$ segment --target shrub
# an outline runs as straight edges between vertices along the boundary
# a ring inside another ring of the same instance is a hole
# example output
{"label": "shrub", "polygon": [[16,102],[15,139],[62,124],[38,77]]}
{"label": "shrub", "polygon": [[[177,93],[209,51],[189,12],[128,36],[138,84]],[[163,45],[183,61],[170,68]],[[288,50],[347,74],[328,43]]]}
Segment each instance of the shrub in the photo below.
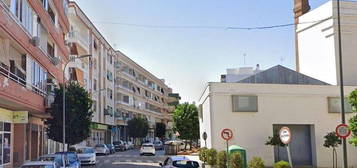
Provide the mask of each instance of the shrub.
{"label": "shrub", "polygon": [[249,163],[248,168],[264,168],[265,166],[264,167],[264,162],[261,158],[257,157],[253,157],[251,161]]}
{"label": "shrub", "polygon": [[218,151],[217,158],[217,164],[218,168],[227,168],[227,155],[226,151],[220,151],[219,153]]}
{"label": "shrub", "polygon": [[236,152],[231,154],[230,155],[230,160],[229,158],[230,166],[232,168],[243,168],[243,160],[240,154],[241,153]]}
{"label": "shrub", "polygon": [[276,163],[272,166],[275,168],[290,168],[290,164],[288,162],[284,161],[280,161]]}
{"label": "shrub", "polygon": [[209,149],[207,152],[207,163],[208,165],[212,165],[212,166],[216,165],[217,157],[217,151],[214,149]]}
{"label": "shrub", "polygon": [[199,159],[204,162],[207,162],[207,153],[208,149],[204,147],[205,148],[201,148],[199,152]]}

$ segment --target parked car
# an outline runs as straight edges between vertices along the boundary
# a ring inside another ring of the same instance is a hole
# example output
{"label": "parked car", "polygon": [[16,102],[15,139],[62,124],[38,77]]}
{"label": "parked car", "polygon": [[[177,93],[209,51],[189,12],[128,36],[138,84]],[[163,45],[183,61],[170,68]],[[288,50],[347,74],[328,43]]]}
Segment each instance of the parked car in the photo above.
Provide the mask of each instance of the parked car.
{"label": "parked car", "polygon": [[80,168],[81,166],[81,164],[79,159],[76,153],[74,152],[58,152],[54,154],[56,154],[65,155],[68,161],[69,165],[69,167],[74,168]]}
{"label": "parked car", "polygon": [[115,152],[115,148],[113,144],[107,144],[105,145],[109,148],[110,154],[116,153]]}
{"label": "parked car", "polygon": [[113,142],[115,150],[118,151],[124,151],[125,150],[125,146],[123,141],[119,140],[121,141],[115,141]]}
{"label": "parked car", "polygon": [[60,168],[60,167],[57,162],[51,161],[30,161],[32,162],[28,162],[22,165],[21,168]]}
{"label": "parked car", "polygon": [[104,144],[98,144],[95,146],[95,150],[96,154],[102,154],[106,155],[110,154],[110,151],[108,147]]}
{"label": "parked car", "polygon": [[128,142],[129,149],[134,149],[134,145],[133,142],[129,141]]}
{"label": "parked car", "polygon": [[81,163],[81,165],[95,165],[96,163],[96,154],[94,149],[90,147],[81,147],[83,148],[78,148],[77,150],[77,154],[79,159]]}
{"label": "parked car", "polygon": [[163,143],[160,141],[156,141],[153,143],[156,150],[163,150],[164,148]]}
{"label": "parked car", "polygon": [[196,161],[191,160],[184,156],[170,156],[165,159],[164,163],[159,163],[159,165],[163,168],[199,168],[200,166],[198,162]]}
{"label": "parked car", "polygon": [[45,162],[49,161],[50,162],[56,162],[59,167],[61,168],[65,168],[70,167],[69,161],[68,160],[66,156],[65,155],[57,154],[45,154],[47,155],[40,156],[38,160],[38,161]]}
{"label": "parked car", "polygon": [[151,155],[155,155],[155,148],[153,144],[151,143],[146,143],[142,144],[140,151],[140,155],[150,154]]}

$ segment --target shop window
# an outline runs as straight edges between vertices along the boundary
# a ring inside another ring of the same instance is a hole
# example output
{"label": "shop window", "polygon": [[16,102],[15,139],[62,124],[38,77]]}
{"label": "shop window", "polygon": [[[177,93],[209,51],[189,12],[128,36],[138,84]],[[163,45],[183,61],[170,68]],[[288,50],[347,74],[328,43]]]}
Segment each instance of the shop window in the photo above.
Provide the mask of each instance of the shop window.
{"label": "shop window", "polygon": [[258,97],[256,96],[249,96],[233,95],[232,98],[232,106],[233,112],[258,112]]}
{"label": "shop window", "polygon": [[0,122],[0,165],[1,165],[5,164],[10,163],[11,147],[11,124],[9,123]]}

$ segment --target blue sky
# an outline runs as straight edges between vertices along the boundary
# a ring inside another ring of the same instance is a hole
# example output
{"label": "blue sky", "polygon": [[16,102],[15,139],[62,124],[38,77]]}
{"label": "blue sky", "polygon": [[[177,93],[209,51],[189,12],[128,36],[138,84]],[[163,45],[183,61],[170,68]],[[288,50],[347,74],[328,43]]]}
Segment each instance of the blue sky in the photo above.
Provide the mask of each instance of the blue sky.
{"label": "blue sky", "polygon": [[[281,64],[290,68],[295,69],[294,46],[294,27],[263,30],[239,30],[191,28],[157,28],[139,27],[111,23],[120,23],[167,26],[215,26],[224,27],[235,26],[240,27],[263,26],[289,23],[293,23],[293,0],[276,0],[272,1],[260,0],[75,0],[82,9],[111,44],[159,78],[164,78],[173,91],[180,93],[183,101],[197,101],[207,82],[220,80],[220,75],[225,73],[225,69],[246,66],[254,66],[259,63],[263,70],[277,64]],[[328,0],[310,0],[310,6],[314,9]],[[243,57],[246,53],[245,65]]]}

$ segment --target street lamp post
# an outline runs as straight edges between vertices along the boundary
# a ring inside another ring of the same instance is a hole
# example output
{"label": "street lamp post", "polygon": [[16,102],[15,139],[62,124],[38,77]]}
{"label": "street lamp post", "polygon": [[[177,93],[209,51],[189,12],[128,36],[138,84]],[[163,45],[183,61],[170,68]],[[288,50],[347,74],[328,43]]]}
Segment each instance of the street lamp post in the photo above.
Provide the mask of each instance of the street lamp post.
{"label": "street lamp post", "polygon": [[65,95],[66,91],[65,93],[66,86],[65,77],[65,73],[67,65],[72,61],[76,60],[74,59],[79,59],[93,56],[91,55],[83,55],[81,56],[80,56],[72,58],[67,62],[66,63],[63,70],[63,141],[62,145],[63,143],[62,151],[65,152],[65,134],[66,136],[65,127],[65,116],[66,112],[65,107],[66,106],[65,101]]}
{"label": "street lamp post", "polygon": [[[340,82],[340,86],[341,104],[341,120],[344,125],[346,123],[345,114],[345,106],[344,101],[345,103],[344,90],[343,71],[342,48],[341,25],[340,6],[340,0],[337,0],[337,14],[338,32],[338,40],[339,58],[339,66]],[[347,145],[346,138],[342,138],[343,152],[343,168],[347,168],[348,167],[347,154]]]}

